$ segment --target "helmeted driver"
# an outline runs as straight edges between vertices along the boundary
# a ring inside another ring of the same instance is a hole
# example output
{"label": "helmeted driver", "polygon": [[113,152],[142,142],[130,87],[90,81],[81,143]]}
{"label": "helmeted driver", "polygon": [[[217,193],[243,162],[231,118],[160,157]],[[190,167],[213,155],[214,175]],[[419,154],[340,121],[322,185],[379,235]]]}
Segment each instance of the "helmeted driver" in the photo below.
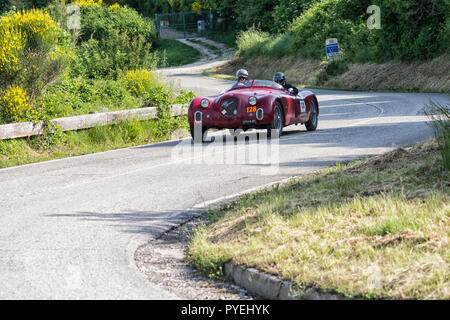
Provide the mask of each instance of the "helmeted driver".
{"label": "helmeted driver", "polygon": [[239,69],[236,73],[237,81],[234,87],[244,87],[248,85],[249,84],[248,75],[248,71],[244,69]]}
{"label": "helmeted driver", "polygon": [[299,92],[299,90],[295,87],[287,83],[286,82],[285,76],[284,73],[280,72],[277,72],[274,74],[273,81],[283,86],[286,90],[293,89],[292,92],[292,94],[297,95]]}
{"label": "helmeted driver", "polygon": [[239,82],[241,81],[245,81],[248,80],[248,71],[244,69],[240,69],[236,72],[236,76]]}

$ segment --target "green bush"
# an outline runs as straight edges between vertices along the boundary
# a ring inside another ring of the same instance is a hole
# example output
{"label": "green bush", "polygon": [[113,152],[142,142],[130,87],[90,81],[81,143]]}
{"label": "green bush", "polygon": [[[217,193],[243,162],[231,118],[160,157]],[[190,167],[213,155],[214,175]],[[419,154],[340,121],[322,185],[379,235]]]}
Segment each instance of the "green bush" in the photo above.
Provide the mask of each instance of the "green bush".
{"label": "green bush", "polygon": [[139,68],[151,69],[155,67],[157,62],[156,56],[150,51],[156,35],[153,22],[141,16],[133,9],[119,6],[109,7],[103,5],[98,7],[92,6],[86,6],[81,8],[82,17],[81,22],[82,29],[78,42],[76,62],[73,67],[73,76],[81,76],[100,79],[103,78],[118,79],[122,72],[130,69]]}
{"label": "green bush", "polygon": [[450,36],[450,2],[447,0],[423,0],[419,1],[415,0],[376,0],[372,3],[380,6],[381,12],[382,28],[375,32],[374,46],[376,50],[376,58],[383,61],[393,59],[411,60],[422,59],[430,59],[449,50]]}
{"label": "green bush", "polygon": [[370,0],[352,0],[348,1],[336,0],[327,0],[316,3],[299,17],[295,19],[289,29],[289,33],[293,39],[293,45],[291,50],[304,57],[311,58],[323,58],[325,54],[325,40],[328,38],[337,38],[339,42],[342,55],[351,57],[355,56],[355,52],[363,46],[369,46],[371,45],[367,42],[369,31],[366,25],[366,9],[370,4]]}
{"label": "green bush", "polygon": [[[291,55],[319,59],[325,58],[325,39],[330,38],[338,38],[341,53],[348,62],[359,62],[370,61],[383,62],[391,60],[423,60],[432,58],[448,52],[450,40],[450,4],[448,0],[425,0],[421,1],[407,0],[324,0],[312,3],[311,7],[292,21],[287,32],[281,35],[272,35],[258,31],[253,28],[240,34],[237,41],[240,54],[246,58],[255,54],[276,56],[285,55]],[[368,30],[367,23],[369,16],[366,11],[370,5],[378,5],[381,10],[381,29]],[[277,8],[281,10],[284,1]],[[285,27],[280,25],[281,29]]]}
{"label": "green bush", "polygon": [[8,10],[10,5],[9,0],[0,0],[0,15]]}
{"label": "green bush", "polygon": [[280,0],[278,5],[274,9],[273,14],[273,24],[271,28],[272,32],[284,32],[289,26],[292,21],[299,16],[305,11],[310,8],[313,3],[319,0],[299,0],[295,1],[289,0]]}
{"label": "green bush", "polygon": [[60,117],[84,114],[91,112],[100,112],[105,108],[111,111],[126,109],[132,109],[141,107],[143,103],[142,99],[136,98],[125,88],[118,81],[110,80],[89,79],[78,77],[79,78],[68,79],[64,80],[50,88],[45,96],[39,103],[43,108],[52,110],[52,117]]}

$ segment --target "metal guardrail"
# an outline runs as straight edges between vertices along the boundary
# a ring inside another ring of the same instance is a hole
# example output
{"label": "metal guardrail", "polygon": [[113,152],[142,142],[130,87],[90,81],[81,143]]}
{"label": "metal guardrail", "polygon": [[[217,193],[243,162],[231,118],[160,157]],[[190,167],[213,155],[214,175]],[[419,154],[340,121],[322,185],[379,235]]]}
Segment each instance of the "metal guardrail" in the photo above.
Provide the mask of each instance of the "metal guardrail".
{"label": "metal guardrail", "polygon": [[[64,131],[68,131],[86,129],[98,126],[103,126],[120,123],[122,121],[135,119],[138,120],[145,120],[157,118],[157,107],[148,107],[146,108],[133,109],[125,110],[90,114],[78,116],[60,118],[49,120],[59,127]],[[0,125],[0,140],[2,140],[29,137],[43,134],[44,127],[41,123],[25,122],[20,123],[15,123]],[[186,114],[189,105],[178,104],[180,105],[173,105],[171,113],[172,116],[177,116]]]}

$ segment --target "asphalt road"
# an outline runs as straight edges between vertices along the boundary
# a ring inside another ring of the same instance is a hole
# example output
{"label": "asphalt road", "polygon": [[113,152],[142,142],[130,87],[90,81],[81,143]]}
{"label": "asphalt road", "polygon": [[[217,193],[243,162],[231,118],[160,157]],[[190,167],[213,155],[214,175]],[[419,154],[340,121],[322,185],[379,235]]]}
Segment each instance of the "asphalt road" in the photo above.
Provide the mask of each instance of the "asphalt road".
{"label": "asphalt road", "polygon": [[[198,204],[292,176],[310,172],[343,161],[382,153],[396,146],[403,146],[425,140],[432,136],[432,131],[426,124],[427,119],[417,113],[432,98],[437,101],[450,103],[448,95],[384,93],[343,92],[314,90],[318,96],[320,111],[318,131],[307,133],[303,125],[285,128],[286,134],[276,143],[269,145],[252,137],[249,143],[211,143],[201,147],[193,147],[189,139],[136,147],[0,170],[0,299],[176,299],[184,297],[173,295],[150,283],[136,267],[134,256],[137,247],[160,235],[172,227],[184,221],[192,214],[187,210]],[[163,72],[185,88],[192,89],[199,94],[214,95],[230,86],[230,82],[203,77],[200,73],[201,66],[163,70]],[[222,133],[215,133],[217,142]]]}

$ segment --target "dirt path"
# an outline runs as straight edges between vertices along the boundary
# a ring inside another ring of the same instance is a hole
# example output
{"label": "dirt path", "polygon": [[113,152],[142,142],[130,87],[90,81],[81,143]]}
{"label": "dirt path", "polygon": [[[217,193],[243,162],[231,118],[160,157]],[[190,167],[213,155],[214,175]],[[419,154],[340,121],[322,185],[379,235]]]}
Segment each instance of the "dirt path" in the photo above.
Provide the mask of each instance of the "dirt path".
{"label": "dirt path", "polygon": [[[185,37],[184,32],[172,28],[162,27],[159,31],[159,37],[162,39],[180,39]],[[195,37],[199,36],[197,34],[193,34],[187,33],[186,36],[189,37]]]}
{"label": "dirt path", "polygon": [[196,42],[192,42],[185,39],[177,39],[177,40],[198,50],[202,53],[202,58],[198,61],[194,63],[178,67],[158,68],[158,72],[165,76],[172,81],[178,86],[186,90],[191,90],[197,95],[215,95],[224,90],[228,89],[233,82],[228,80],[222,80],[205,77],[202,74],[204,70],[214,67],[217,67],[225,64],[234,57],[234,52],[225,45],[205,38],[192,38],[206,43],[222,50],[222,55],[219,56],[206,47],[203,46]]}

